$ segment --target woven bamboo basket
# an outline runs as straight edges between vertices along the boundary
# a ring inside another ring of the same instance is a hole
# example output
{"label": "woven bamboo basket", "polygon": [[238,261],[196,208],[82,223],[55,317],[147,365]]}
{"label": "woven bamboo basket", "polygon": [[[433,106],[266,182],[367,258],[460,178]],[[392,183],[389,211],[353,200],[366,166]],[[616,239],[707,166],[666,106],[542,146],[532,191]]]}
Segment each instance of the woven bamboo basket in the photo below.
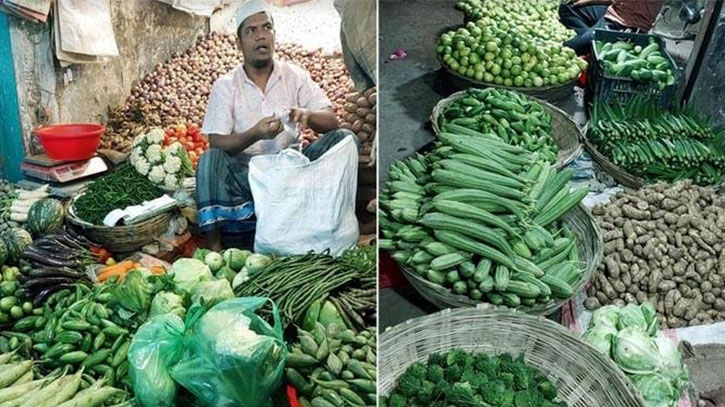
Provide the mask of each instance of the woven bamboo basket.
{"label": "woven bamboo basket", "polygon": [[171,211],[164,212],[137,224],[112,227],[94,225],[84,221],[77,217],[73,211],[73,207],[76,197],[67,208],[66,213],[66,220],[73,227],[77,229],[90,240],[102,246],[112,252],[116,252],[125,253],[134,251],[154,241],[154,236],[162,234],[166,231],[171,217]]}
{"label": "woven bamboo basket", "polygon": [[456,349],[485,352],[489,354],[509,353],[514,356],[523,355],[526,362],[537,369],[556,385],[559,391],[559,398],[567,403],[569,407],[644,407],[645,404],[630,382],[615,364],[569,330],[545,318],[530,316],[514,311],[480,307],[476,309],[449,309],[430,315],[410,320],[389,329],[380,336],[380,364],[378,378],[378,388],[381,395],[386,396],[395,388],[397,379],[412,362],[425,362],[429,354]]}
{"label": "woven bamboo basket", "polygon": [[479,81],[464,76],[450,68],[438,55],[437,57],[443,71],[446,75],[449,83],[455,90],[464,90],[471,87],[478,88],[482,88],[491,87],[516,91],[541,99],[554,103],[558,103],[563,101],[573,94],[574,86],[578,79],[575,79],[562,84],[538,87],[514,87]]}
{"label": "woven bamboo basket", "polygon": [[[582,152],[583,148],[580,140],[583,138],[583,132],[580,126],[576,124],[571,116],[559,108],[543,100],[529,95],[534,101],[540,104],[552,116],[552,130],[551,135],[559,150],[557,160],[557,168],[563,168],[571,162]],[[438,119],[445,108],[452,104],[455,100],[465,96],[466,91],[459,91],[440,101],[436,105],[433,109],[430,117],[434,131],[437,135],[441,133],[438,123]]]}
{"label": "woven bamboo basket", "polygon": [[583,137],[585,147],[595,161],[620,184],[624,186],[637,189],[642,187],[648,183],[645,180],[629,173],[609,160],[604,154],[599,151],[593,143],[589,141],[585,134]]}
{"label": "woven bamboo basket", "polygon": [[[571,229],[576,239],[576,245],[583,264],[580,279],[572,286],[575,296],[590,281],[594,272],[602,261],[603,251],[603,242],[601,233],[593,218],[589,212],[582,204],[571,210],[562,217],[562,221]],[[441,309],[451,307],[455,308],[474,307],[480,305],[481,301],[476,301],[466,296],[455,293],[450,289],[430,281],[425,278],[406,265],[399,264],[404,275],[415,289],[429,302]],[[548,315],[553,313],[563,306],[569,299],[553,299],[549,302],[527,307],[522,305],[516,309],[534,315]]]}

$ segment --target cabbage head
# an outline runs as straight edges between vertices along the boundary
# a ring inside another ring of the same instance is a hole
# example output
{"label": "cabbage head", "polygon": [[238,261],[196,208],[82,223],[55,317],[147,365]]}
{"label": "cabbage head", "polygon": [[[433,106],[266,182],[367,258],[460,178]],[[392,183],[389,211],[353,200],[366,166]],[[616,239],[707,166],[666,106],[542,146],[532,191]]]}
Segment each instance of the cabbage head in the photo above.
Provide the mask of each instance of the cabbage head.
{"label": "cabbage head", "polygon": [[629,327],[640,329],[644,332],[648,332],[648,324],[641,307],[634,304],[629,304],[620,310],[618,325],[619,330]]}
{"label": "cabbage head", "polygon": [[220,280],[204,281],[197,284],[192,288],[191,295],[192,303],[198,303],[203,299],[205,303],[211,306],[228,299],[236,298],[228,280],[224,279],[218,279]]}
{"label": "cabbage head", "polygon": [[613,359],[619,365],[621,369],[630,374],[647,374],[656,372],[660,366],[660,356],[654,340],[643,331],[637,328],[629,327],[620,331],[615,338],[613,345]]}
{"label": "cabbage head", "polygon": [[152,318],[158,315],[162,315],[168,313],[174,313],[183,319],[185,315],[186,311],[183,305],[183,298],[175,293],[162,291],[155,295],[151,303],[149,318]]}
{"label": "cabbage head", "polygon": [[618,332],[615,327],[608,325],[596,325],[589,328],[583,335],[583,339],[602,353],[608,357],[610,357],[611,353],[613,339],[616,337]]}
{"label": "cabbage head", "polygon": [[617,305],[607,305],[596,310],[593,314],[589,326],[607,325],[613,327],[617,327],[618,325],[620,309]]}
{"label": "cabbage head", "polygon": [[648,407],[676,407],[679,400],[679,393],[673,387],[668,378],[658,374],[652,374],[648,375],[637,375],[630,377],[633,383],[645,401]]}
{"label": "cabbage head", "polygon": [[195,285],[200,282],[212,280],[213,277],[209,267],[199,260],[188,258],[182,258],[173,263],[171,272],[173,276],[173,280],[177,288],[190,293]]}

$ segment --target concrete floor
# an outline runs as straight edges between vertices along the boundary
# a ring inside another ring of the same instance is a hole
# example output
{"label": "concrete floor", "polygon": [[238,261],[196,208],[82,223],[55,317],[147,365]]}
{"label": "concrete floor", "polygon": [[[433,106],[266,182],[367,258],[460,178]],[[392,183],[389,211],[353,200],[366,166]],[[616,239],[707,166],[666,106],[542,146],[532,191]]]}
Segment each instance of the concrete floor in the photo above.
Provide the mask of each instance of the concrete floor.
{"label": "concrete floor", "polygon": [[[453,8],[455,1],[447,0],[381,0],[379,4],[379,135],[380,139],[379,162],[379,175],[381,184],[387,180],[387,171],[391,163],[406,157],[432,141],[434,137],[429,116],[435,104],[455,91],[447,83],[445,76],[439,71],[440,65],[435,54],[435,44],[438,34],[462,23],[464,16]],[[378,319],[381,331],[409,319],[438,311],[435,307],[423,299],[410,285],[380,290]],[[577,122],[583,123],[585,119],[581,91],[577,93],[559,106],[564,110],[572,114]],[[391,60],[390,55],[398,49],[408,54],[403,60]]]}

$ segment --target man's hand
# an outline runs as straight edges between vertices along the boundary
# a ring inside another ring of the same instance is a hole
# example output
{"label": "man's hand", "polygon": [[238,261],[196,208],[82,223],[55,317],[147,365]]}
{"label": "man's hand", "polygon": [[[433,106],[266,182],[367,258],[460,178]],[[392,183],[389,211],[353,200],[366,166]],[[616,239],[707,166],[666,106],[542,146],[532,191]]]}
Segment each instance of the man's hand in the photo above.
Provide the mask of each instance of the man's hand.
{"label": "man's hand", "polygon": [[305,148],[306,147],[310,144],[318,139],[318,136],[314,134],[306,132],[302,132],[298,140],[301,146],[301,148]]}
{"label": "man's hand", "polygon": [[273,138],[280,133],[284,129],[280,120],[272,116],[261,119],[251,130],[259,139],[269,139]]}
{"label": "man's hand", "polygon": [[294,123],[301,125],[301,129],[303,130],[309,126],[309,122],[311,114],[311,112],[309,109],[301,108],[290,108],[290,120]]}

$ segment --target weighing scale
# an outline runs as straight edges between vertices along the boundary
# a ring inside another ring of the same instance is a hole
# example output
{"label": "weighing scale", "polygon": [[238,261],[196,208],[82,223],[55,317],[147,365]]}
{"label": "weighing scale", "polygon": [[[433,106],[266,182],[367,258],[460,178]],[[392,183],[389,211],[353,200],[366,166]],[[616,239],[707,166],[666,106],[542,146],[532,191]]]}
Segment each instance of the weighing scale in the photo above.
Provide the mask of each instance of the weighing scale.
{"label": "weighing scale", "polygon": [[28,179],[20,182],[29,185],[37,185],[48,183],[51,185],[51,192],[57,195],[64,196],[69,196],[83,187],[86,179],[95,175],[108,171],[108,166],[101,156],[96,156],[84,161],[69,162],[51,159],[45,154],[26,157],[20,167],[21,171]]}

